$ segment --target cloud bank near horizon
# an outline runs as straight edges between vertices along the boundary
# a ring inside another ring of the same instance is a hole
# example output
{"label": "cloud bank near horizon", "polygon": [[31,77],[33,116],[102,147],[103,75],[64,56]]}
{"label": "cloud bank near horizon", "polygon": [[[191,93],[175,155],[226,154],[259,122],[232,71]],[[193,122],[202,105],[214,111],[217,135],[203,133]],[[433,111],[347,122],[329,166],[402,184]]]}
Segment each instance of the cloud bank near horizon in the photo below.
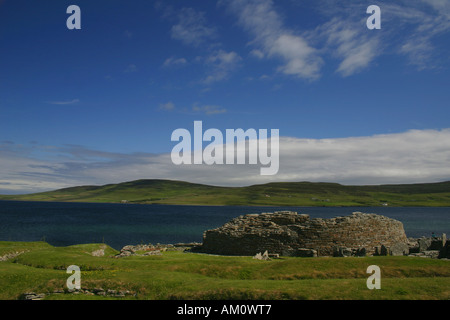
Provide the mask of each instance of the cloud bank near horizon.
{"label": "cloud bank near horizon", "polygon": [[166,179],[225,186],[241,186],[281,181],[335,182],[345,184],[359,185],[434,182],[450,180],[450,128],[439,130],[412,130],[402,133],[386,134],[363,137],[353,137],[330,139],[307,139],[287,137],[280,137],[280,168],[278,174],[273,176],[260,176],[260,165],[174,165],[169,154],[136,153],[128,154],[98,151],[75,145],[67,145],[63,147],[43,146],[35,143],[28,146],[18,145],[8,141],[0,142],[0,194],[32,193],[82,185],[100,185],[142,179]]}

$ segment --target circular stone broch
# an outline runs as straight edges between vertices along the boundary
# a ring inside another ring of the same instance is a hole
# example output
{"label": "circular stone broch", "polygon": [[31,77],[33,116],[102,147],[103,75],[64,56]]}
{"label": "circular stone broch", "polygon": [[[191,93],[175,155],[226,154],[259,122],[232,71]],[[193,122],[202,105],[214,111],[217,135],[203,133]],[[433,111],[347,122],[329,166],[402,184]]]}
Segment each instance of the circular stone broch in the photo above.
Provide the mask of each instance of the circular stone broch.
{"label": "circular stone broch", "polygon": [[270,213],[250,214],[237,217],[220,227],[212,230],[205,231],[201,251],[206,253],[226,255],[254,255],[259,252],[266,252],[287,256],[334,256],[342,254],[343,250],[370,255],[378,253],[382,246],[388,247],[407,243],[407,239],[402,222],[381,215],[356,212],[348,216],[327,219],[317,218],[310,219],[309,215],[288,211]]}

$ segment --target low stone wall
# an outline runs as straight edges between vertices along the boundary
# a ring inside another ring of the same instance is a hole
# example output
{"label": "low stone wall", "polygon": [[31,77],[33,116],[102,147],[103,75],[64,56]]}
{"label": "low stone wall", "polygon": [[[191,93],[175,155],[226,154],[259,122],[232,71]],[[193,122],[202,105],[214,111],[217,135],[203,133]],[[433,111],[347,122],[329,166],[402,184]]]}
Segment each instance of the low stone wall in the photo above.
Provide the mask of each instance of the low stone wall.
{"label": "low stone wall", "polygon": [[381,246],[390,247],[401,243],[406,245],[407,239],[401,222],[384,216],[356,212],[348,216],[329,219],[316,218],[311,220],[308,215],[287,211],[270,213],[253,214],[237,217],[219,228],[205,232],[203,238],[202,252],[226,255],[254,255],[259,252],[267,252],[287,256],[300,256],[304,249],[312,249],[316,251],[318,256],[329,256],[338,255],[340,251],[347,250],[369,254],[375,254],[376,248]]}

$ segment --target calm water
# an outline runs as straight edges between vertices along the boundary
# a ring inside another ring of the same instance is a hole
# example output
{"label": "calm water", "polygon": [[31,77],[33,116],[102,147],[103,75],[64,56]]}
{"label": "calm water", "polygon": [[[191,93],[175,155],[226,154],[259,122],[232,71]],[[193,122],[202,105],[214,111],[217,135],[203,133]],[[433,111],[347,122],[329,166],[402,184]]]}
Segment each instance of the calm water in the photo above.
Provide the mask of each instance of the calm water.
{"label": "calm water", "polygon": [[415,208],[367,207],[326,208],[318,207],[262,207],[226,206],[222,207],[208,206],[184,206],[116,204],[68,203],[55,203],[0,201],[0,241],[35,241],[44,240],[55,246],[63,246],[86,243],[96,243],[103,242],[117,249],[129,244],[155,243],[201,242],[203,232],[208,229],[216,228],[233,218],[242,214],[268,212],[287,210],[308,214],[313,218],[328,218],[347,215],[355,211],[380,214],[402,221],[408,237],[430,236],[432,231],[438,234],[445,233],[450,236],[450,207],[441,208],[419,207]]}

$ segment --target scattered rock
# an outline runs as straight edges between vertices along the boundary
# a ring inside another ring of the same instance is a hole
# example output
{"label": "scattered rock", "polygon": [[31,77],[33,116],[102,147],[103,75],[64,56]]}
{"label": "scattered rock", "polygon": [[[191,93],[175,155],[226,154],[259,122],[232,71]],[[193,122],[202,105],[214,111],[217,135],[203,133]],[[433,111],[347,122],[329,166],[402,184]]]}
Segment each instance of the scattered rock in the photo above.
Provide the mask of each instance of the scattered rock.
{"label": "scattered rock", "polygon": [[440,258],[438,259],[450,258],[450,242],[447,238],[445,232],[442,237],[430,238],[426,238],[424,237],[416,239],[410,239],[409,243],[409,256],[423,257],[430,258]]}
{"label": "scattered rock", "polygon": [[40,293],[28,292],[21,295],[19,299],[24,300],[42,300],[47,296],[53,294],[65,294],[82,295],[82,294],[90,296],[96,295],[101,296],[107,296],[121,298],[128,296],[136,296],[136,294],[131,292],[127,290],[117,290],[111,289],[105,290],[102,288],[95,288],[93,289],[84,288],[80,289],[69,290],[65,291],[61,289],[57,289],[50,293]]}
{"label": "scattered rock", "polygon": [[431,245],[432,241],[433,240],[425,238],[422,238],[418,239],[418,246],[419,252],[422,252],[428,250]]}
{"label": "scattered rock", "polygon": [[439,256],[440,251],[436,250],[428,250],[423,252],[424,256],[435,259],[437,259]]}
{"label": "scattered rock", "polygon": [[387,247],[384,245],[381,246],[380,254],[381,256],[385,256],[389,255],[389,247]]}
{"label": "scattered rock", "polygon": [[[367,251],[366,248],[349,248],[339,247],[335,247],[333,256],[338,257],[363,257],[367,255]],[[375,247],[375,253],[379,252],[379,248]]]}
{"label": "scattered rock", "polygon": [[95,288],[91,291],[95,294],[98,294],[99,292],[103,292],[106,291],[102,288]]}
{"label": "scattered rock", "polygon": [[360,248],[365,248],[366,255],[375,253],[375,247],[383,245],[388,248],[396,243],[406,243],[407,239],[401,222],[379,215],[356,212],[348,216],[329,219],[316,218],[311,220],[308,215],[287,211],[270,213],[252,214],[236,217],[219,228],[205,231],[203,238],[203,244],[200,251],[206,253],[229,255],[240,255],[253,256],[255,252],[262,252],[266,249],[270,252],[282,255],[296,256],[303,255],[298,248],[316,251],[317,256],[331,256],[335,254],[335,247],[348,248],[341,250],[339,254],[344,256],[357,255]]}
{"label": "scattered rock", "polygon": [[356,252],[356,256],[363,257],[365,257],[367,255],[367,251],[366,248],[358,248]]}
{"label": "scattered rock", "polygon": [[355,250],[350,248],[340,247],[335,247],[334,253],[333,256],[340,257],[349,257],[354,256],[354,254]]}
{"label": "scattered rock", "polygon": [[408,255],[409,253],[409,246],[405,243],[394,243],[389,249],[389,255],[395,256],[399,256]]}
{"label": "scattered rock", "polygon": [[106,249],[106,245],[102,245],[102,247],[100,249],[96,250],[91,253],[92,256],[100,257],[105,255],[105,254],[104,250]]}
{"label": "scattered rock", "polygon": [[450,258],[450,240],[448,240],[446,239],[445,245],[443,247],[440,251],[439,258],[443,259],[447,259]]}
{"label": "scattered rock", "polygon": [[41,300],[45,298],[45,294],[43,293],[38,294],[38,293],[29,292],[27,293],[22,294],[21,299],[24,300]]}
{"label": "scattered rock", "polygon": [[269,256],[267,249],[263,254],[259,253],[256,254],[253,258],[253,259],[266,261],[271,260]]}
{"label": "scattered rock", "polygon": [[118,255],[114,256],[114,258],[118,258],[132,256],[138,256],[157,255],[161,255],[161,250],[156,249],[156,247],[150,244],[146,245],[128,245],[123,247]]}

